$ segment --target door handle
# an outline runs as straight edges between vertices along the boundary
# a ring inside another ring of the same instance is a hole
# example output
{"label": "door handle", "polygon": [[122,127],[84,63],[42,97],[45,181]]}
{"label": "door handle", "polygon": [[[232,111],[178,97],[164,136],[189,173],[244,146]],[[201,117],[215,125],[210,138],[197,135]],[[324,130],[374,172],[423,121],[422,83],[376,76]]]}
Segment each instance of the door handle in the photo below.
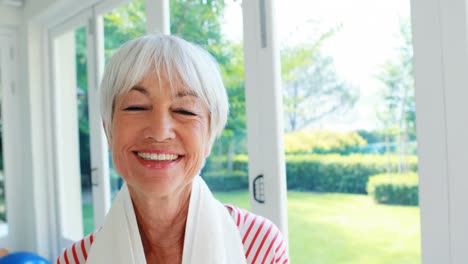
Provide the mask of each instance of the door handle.
{"label": "door handle", "polygon": [[259,174],[253,181],[253,199],[260,203],[265,203],[264,183],[264,178],[263,174]]}

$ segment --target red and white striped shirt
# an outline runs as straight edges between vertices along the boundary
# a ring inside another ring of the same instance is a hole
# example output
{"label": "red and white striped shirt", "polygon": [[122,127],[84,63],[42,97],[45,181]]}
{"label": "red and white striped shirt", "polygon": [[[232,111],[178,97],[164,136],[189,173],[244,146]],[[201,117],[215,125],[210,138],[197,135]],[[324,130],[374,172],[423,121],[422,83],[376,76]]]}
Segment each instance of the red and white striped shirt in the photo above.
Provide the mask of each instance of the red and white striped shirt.
{"label": "red and white striped shirt", "polygon": [[271,221],[261,216],[256,215],[250,212],[234,206],[226,205],[226,207],[231,209],[231,214],[239,230],[241,236],[247,263],[254,264],[260,263],[262,264],[266,263],[273,264],[277,263],[282,264],[289,263],[289,257],[286,244],[280,231]]}
{"label": "red and white striped shirt", "polygon": [[[231,215],[239,231],[242,241],[247,262],[251,264],[263,263],[274,264],[284,264],[289,263],[289,258],[286,244],[280,231],[271,221],[261,216],[256,215],[250,212],[231,205],[224,205],[231,211]],[[83,264],[85,263],[94,238],[99,232],[98,231],[89,235],[80,241],[76,242],[64,250],[62,254],[57,259],[56,264]]]}

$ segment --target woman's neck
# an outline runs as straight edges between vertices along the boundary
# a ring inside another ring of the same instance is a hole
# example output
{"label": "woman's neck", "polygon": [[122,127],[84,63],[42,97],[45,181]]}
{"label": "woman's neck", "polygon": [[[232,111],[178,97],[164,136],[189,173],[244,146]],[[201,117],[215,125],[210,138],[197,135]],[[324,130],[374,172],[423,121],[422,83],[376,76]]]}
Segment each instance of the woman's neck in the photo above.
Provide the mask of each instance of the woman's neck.
{"label": "woman's neck", "polygon": [[134,207],[140,234],[146,258],[148,263],[181,263],[184,242],[185,230],[188,212],[190,198],[191,184],[179,193],[169,197],[152,197],[138,192],[129,187],[129,189]]}

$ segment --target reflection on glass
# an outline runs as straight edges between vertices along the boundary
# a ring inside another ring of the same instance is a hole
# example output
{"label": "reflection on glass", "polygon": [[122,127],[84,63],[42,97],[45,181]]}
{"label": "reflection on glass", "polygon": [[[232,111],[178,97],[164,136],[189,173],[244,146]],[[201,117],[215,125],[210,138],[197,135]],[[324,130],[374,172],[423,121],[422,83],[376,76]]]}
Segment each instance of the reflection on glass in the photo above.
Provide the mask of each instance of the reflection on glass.
{"label": "reflection on glass", "polygon": [[227,125],[221,136],[215,143],[203,169],[201,175],[217,198],[223,202],[240,206],[249,209],[248,180],[248,165],[246,125],[244,73],[242,39],[242,20],[241,1],[206,1],[208,2],[171,0],[171,33],[201,46],[207,50],[216,58],[223,74],[223,80],[229,95],[230,111]]}
{"label": "reflection on glass", "polygon": [[414,87],[412,72],[412,49],[409,4],[408,0],[397,0],[376,5],[373,1],[363,0],[347,2],[333,0],[328,2],[293,0],[286,3],[278,2],[280,12],[278,25],[281,47],[284,112],[285,145],[287,169],[289,230],[290,255],[293,263],[420,263],[420,220],[418,203],[417,152],[415,124]]}
{"label": "reflection on glass", "polygon": [[[106,63],[109,58],[121,45],[130,40],[146,34],[146,29],[145,0],[133,0],[126,4],[120,6],[114,10],[103,15],[104,19],[104,35],[105,59]],[[114,168],[112,161],[111,155],[109,152],[110,170],[110,179],[111,197],[114,198],[123,183],[122,179]]]}

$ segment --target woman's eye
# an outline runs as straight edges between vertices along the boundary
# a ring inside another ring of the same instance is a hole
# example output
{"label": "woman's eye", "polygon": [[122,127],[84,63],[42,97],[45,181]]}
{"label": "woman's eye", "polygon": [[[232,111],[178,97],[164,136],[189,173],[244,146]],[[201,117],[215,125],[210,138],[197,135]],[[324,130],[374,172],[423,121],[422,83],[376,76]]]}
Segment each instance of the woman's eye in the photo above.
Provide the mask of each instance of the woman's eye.
{"label": "woman's eye", "polygon": [[130,106],[124,109],[126,111],[140,111],[145,110],[145,108],[141,106]]}
{"label": "woman's eye", "polygon": [[182,109],[179,109],[174,112],[184,115],[194,116],[197,115],[192,112]]}

